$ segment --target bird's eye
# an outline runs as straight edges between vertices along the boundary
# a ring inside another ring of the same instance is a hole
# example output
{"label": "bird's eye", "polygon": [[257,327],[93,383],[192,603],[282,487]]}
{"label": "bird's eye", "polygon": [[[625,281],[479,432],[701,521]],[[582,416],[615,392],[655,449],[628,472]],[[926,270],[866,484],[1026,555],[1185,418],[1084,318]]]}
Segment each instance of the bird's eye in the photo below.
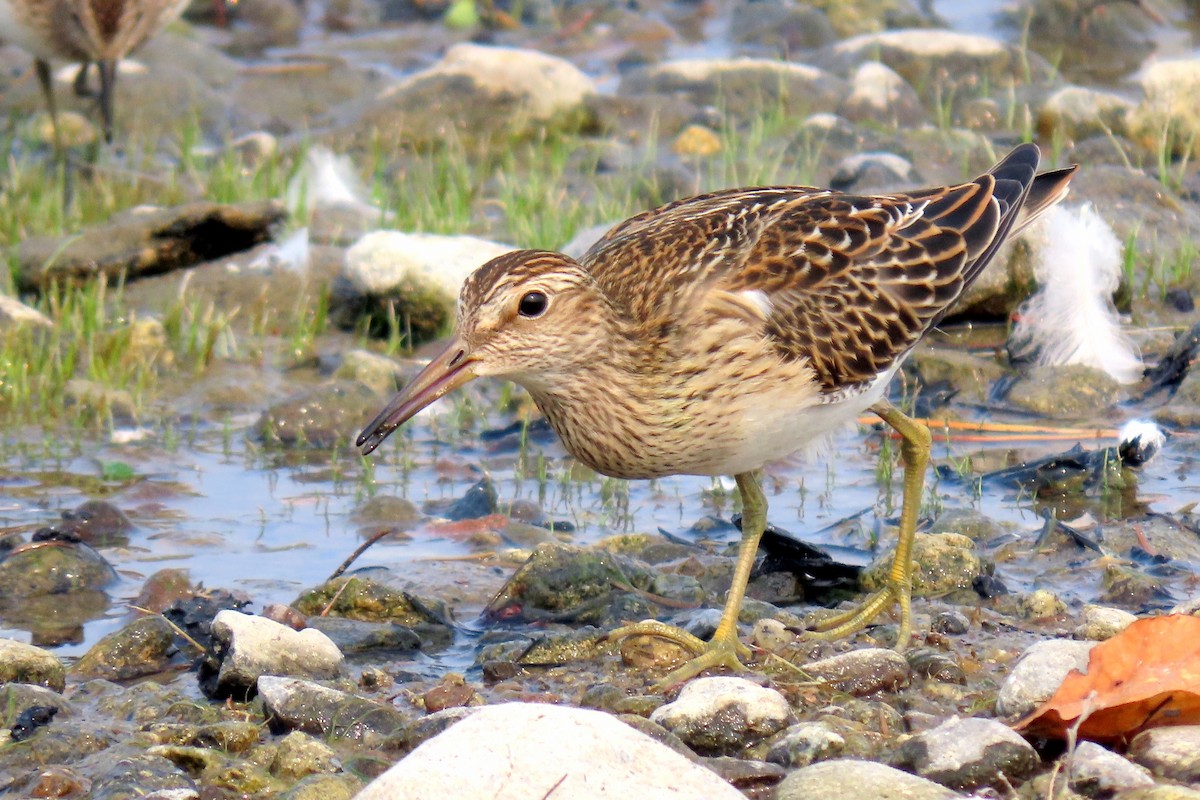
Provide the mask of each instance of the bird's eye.
{"label": "bird's eye", "polygon": [[548,298],[542,292],[532,291],[525,294],[520,300],[518,306],[518,311],[521,316],[528,318],[535,318],[541,316],[545,311],[548,305]]}

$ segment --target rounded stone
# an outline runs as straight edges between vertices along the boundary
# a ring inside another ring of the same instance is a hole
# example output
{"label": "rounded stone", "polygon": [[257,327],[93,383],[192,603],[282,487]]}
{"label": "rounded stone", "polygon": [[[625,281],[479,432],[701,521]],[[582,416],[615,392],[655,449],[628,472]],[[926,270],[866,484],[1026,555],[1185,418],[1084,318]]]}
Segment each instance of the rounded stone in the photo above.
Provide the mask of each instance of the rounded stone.
{"label": "rounded stone", "polygon": [[879,763],[850,759],[840,759],[811,765],[800,769],[788,776],[777,788],[774,800],[844,800],[848,798],[871,798],[875,800],[956,800],[960,795],[934,782]]}
{"label": "rounded stone", "polygon": [[786,699],[779,692],[736,677],[711,677],[695,680],[685,686],[676,700],[655,710],[650,719],[676,734],[701,755],[734,755],[749,745],[783,729],[791,718],[791,709]]}
{"label": "rounded stone", "polygon": [[996,701],[996,714],[1002,718],[1013,719],[1027,715],[1053,695],[1071,670],[1086,672],[1094,642],[1063,640],[1049,640],[1035,643],[1020,656],[999,690]]}

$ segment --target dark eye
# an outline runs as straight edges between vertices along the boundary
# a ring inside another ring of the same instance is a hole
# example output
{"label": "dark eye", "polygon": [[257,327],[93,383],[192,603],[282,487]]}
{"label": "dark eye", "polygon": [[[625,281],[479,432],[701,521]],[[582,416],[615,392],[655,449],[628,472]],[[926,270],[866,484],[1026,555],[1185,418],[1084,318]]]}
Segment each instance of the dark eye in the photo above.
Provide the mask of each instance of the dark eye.
{"label": "dark eye", "polygon": [[521,316],[529,318],[535,318],[544,313],[548,305],[548,299],[544,293],[533,291],[525,294],[518,303],[518,311]]}

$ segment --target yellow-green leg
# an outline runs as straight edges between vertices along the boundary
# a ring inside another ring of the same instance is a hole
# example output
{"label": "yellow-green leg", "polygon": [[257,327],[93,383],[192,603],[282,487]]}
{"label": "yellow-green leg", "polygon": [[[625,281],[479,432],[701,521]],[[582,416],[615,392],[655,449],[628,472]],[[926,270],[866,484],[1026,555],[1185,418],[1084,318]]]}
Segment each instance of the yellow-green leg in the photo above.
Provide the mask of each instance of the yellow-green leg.
{"label": "yellow-green leg", "polygon": [[740,659],[749,656],[750,650],[738,640],[737,625],[742,603],[761,537],[766,527],[767,502],[762,490],[758,472],[749,472],[735,476],[742,500],[742,534],[735,571],[720,622],[710,641],[706,642],[679,628],[654,620],[649,620],[619,628],[609,634],[609,638],[622,638],[635,635],[653,635],[676,642],[697,656],[669,673],[656,685],[661,689],[681,683],[712,667],[724,667],[737,671],[745,669]]}
{"label": "yellow-green leg", "polygon": [[900,625],[896,646],[897,651],[903,651],[909,643],[912,632],[911,593],[912,583],[912,549],[923,490],[925,473],[931,453],[931,435],[927,427],[909,418],[885,400],[870,408],[902,437],[901,451],[905,466],[903,495],[898,544],[885,587],[871,595],[856,608],[822,621],[809,636],[824,639],[842,638],[863,629],[894,603],[899,603]]}

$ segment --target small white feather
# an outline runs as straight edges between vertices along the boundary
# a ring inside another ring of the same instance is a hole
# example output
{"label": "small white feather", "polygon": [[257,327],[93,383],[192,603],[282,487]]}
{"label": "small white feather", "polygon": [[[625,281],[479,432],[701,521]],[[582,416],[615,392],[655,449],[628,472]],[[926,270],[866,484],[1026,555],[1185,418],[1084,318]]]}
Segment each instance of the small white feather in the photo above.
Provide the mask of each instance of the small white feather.
{"label": "small white feather", "polygon": [[1058,205],[1046,211],[1031,231],[1035,273],[1040,289],[1022,307],[1011,338],[1012,352],[1035,352],[1038,364],[1053,366],[1079,364],[1101,369],[1121,383],[1133,383],[1142,376],[1143,365],[1136,347],[1121,328],[1120,320],[1111,299],[1119,284],[1123,246],[1109,225],[1088,204],[1071,210]]}
{"label": "small white feather", "polygon": [[379,212],[368,200],[369,192],[357,174],[349,157],[345,155],[337,155],[327,148],[316,145],[308,152],[304,164],[288,184],[286,198],[288,208],[294,214],[303,205],[310,210],[322,206],[351,206],[366,212]]}

